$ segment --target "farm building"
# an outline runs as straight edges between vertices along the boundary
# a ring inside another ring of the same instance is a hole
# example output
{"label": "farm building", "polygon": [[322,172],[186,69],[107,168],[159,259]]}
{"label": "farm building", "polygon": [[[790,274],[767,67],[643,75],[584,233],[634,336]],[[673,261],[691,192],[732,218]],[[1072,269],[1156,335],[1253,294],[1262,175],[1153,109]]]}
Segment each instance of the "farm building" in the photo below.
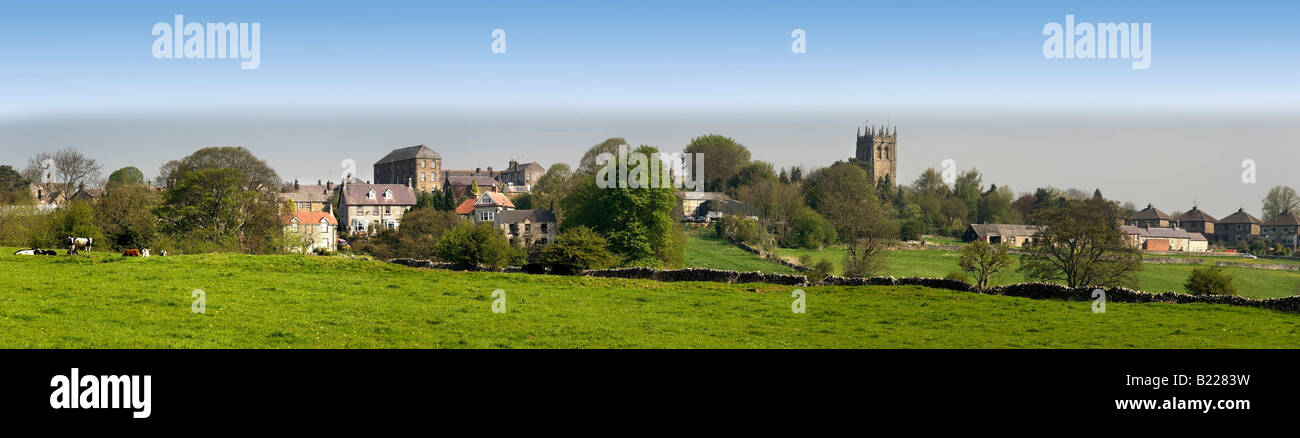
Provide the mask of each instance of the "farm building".
{"label": "farm building", "polygon": [[1019,247],[1032,240],[1033,235],[1039,231],[1040,227],[1032,225],[998,224],[971,224],[964,237],[965,241],[981,240],[990,243],[1000,243],[1015,247]]}

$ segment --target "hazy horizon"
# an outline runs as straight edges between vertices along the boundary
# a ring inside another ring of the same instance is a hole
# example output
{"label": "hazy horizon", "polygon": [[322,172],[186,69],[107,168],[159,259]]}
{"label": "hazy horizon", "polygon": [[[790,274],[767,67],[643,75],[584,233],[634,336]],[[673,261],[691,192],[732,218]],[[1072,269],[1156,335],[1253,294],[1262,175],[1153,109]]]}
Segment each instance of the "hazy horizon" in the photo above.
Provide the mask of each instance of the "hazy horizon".
{"label": "hazy horizon", "polygon": [[[1181,2],[1176,6],[1123,1],[966,3],[882,2],[497,2],[489,3],[391,2],[360,6],[342,1],[274,2],[235,1],[177,6],[160,0],[115,4],[81,1],[12,4],[0,18],[0,53],[10,60],[0,75],[0,163],[23,167],[34,154],[71,146],[100,161],[106,173],[131,164],[153,177],[161,164],[207,146],[245,146],[270,163],[285,180],[338,179],[342,159],[354,159],[362,178],[369,178],[370,164],[394,148],[424,143],[443,155],[445,168],[505,167],[509,159],[573,164],[585,149],[611,136],[678,151],[693,137],[714,132],[734,138],[777,167],[826,165],[854,154],[853,131],[867,122],[898,126],[900,181],[908,184],[924,169],[953,158],[960,169],[979,168],[987,182],[1029,193],[1038,187],[1100,189],[1108,198],[1185,212],[1195,203],[1218,218],[1243,207],[1258,215],[1262,198],[1272,185],[1300,186],[1300,178],[1284,166],[1300,156],[1300,58],[1288,56],[1300,42],[1292,24],[1300,18],[1300,5],[1277,1],[1232,6],[1210,1]],[[158,59],[151,53],[156,23],[171,23],[177,14],[189,23],[259,23],[259,68],[245,70],[233,59]],[[1151,24],[1150,68],[1135,69],[1129,59],[1046,59],[1043,28],[1069,16],[1078,22]],[[1257,161],[1257,184],[1240,182],[1243,159]],[[504,30],[505,53],[492,52],[496,29]],[[805,33],[804,54],[793,51],[795,29]]]}

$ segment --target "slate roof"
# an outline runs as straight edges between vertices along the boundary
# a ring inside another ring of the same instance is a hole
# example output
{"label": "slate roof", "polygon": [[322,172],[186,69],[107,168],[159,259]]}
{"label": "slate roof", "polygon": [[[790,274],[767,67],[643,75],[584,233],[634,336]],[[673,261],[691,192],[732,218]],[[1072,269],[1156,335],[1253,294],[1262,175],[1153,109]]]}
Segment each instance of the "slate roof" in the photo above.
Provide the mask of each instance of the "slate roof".
{"label": "slate roof", "polygon": [[501,223],[522,223],[526,219],[533,223],[537,223],[548,222],[553,223],[557,222],[556,216],[552,210],[507,210],[496,213],[496,222]]}
{"label": "slate roof", "polygon": [[[415,205],[417,201],[413,189],[403,184],[347,184],[342,191],[342,197],[344,205]],[[365,194],[372,189],[376,192],[374,199],[368,199]],[[392,199],[386,199],[383,195],[386,190],[392,190]]]}
{"label": "slate roof", "polygon": [[1130,219],[1133,220],[1173,220],[1170,216],[1153,207],[1151,203],[1146,208],[1132,215]]}
{"label": "slate roof", "polygon": [[1261,224],[1262,221],[1248,213],[1244,212],[1244,209],[1239,209],[1237,212],[1220,220],[1219,223],[1224,224]]}
{"label": "slate roof", "polygon": [[1040,230],[1040,226],[1030,225],[1002,224],[970,224],[971,228],[979,235],[984,236],[1031,236]]}
{"label": "slate roof", "polygon": [[684,191],[683,194],[685,200],[730,200],[729,196],[722,192],[706,192]]}
{"label": "slate roof", "polygon": [[1285,211],[1273,219],[1263,224],[1266,226],[1300,226],[1300,219],[1294,214],[1288,211]]}
{"label": "slate roof", "polygon": [[283,200],[290,199],[296,202],[316,202],[323,203],[327,201],[327,185],[300,185],[298,190],[294,191],[278,193],[278,197]]}
{"label": "slate roof", "polygon": [[395,149],[375,163],[375,165],[384,164],[418,158],[442,159],[440,155],[426,146],[422,145],[417,145]]}
{"label": "slate roof", "polygon": [[1181,229],[1157,227],[1153,228],[1147,228],[1132,226],[1121,226],[1120,229],[1127,235],[1133,235],[1164,239],[1186,239],[1198,241],[1206,241],[1207,239],[1199,233],[1192,233]]}
{"label": "slate roof", "polygon": [[474,182],[476,182],[480,188],[496,186],[500,183],[493,177],[479,175],[481,176],[448,176],[446,179],[446,183],[453,186],[470,186]]}
{"label": "slate roof", "polygon": [[1199,209],[1195,206],[1191,210],[1177,217],[1177,220],[1181,222],[1185,221],[1192,222],[1216,222],[1218,220]]}

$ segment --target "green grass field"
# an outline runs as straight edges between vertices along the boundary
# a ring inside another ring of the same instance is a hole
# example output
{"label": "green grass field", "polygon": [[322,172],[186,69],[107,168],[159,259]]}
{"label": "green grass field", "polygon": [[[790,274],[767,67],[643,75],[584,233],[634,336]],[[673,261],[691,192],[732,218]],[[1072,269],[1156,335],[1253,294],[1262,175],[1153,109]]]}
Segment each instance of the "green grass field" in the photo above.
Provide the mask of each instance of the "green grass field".
{"label": "green grass field", "polygon": [[[13,256],[10,248],[0,259],[0,334],[0,348],[337,348],[552,347],[577,348],[657,347],[705,348],[906,347],[936,348],[1107,347],[1129,348],[1300,347],[1300,315],[1230,306],[1110,303],[1105,314],[1092,314],[1089,303],[1002,297],[910,287],[808,287],[806,315],[791,313],[791,287],[758,284],[664,283],[650,281],[423,270],[378,262],[307,256],[202,255],[141,259],[99,253],[80,258]],[[205,290],[206,314],[192,313],[192,290]],[[506,292],[506,313],[492,313],[494,288]]]}
{"label": "green grass field", "polygon": [[[731,270],[788,273],[790,269],[768,260],[761,259],[707,233],[688,233],[686,265]],[[957,266],[958,253],[953,251],[900,249],[889,252],[886,275],[897,277],[917,276],[922,277],[943,277],[949,273],[960,270]],[[1231,267],[1223,268],[1232,278],[1242,296],[1261,298],[1281,297],[1300,294],[1300,272]],[[1168,264],[1146,264],[1138,276],[1140,289],[1151,292],[1184,292],[1184,284],[1196,265]],[[838,273],[845,253],[841,247],[830,247],[820,250],[778,248],[775,253],[794,262],[803,256],[809,256],[815,261],[824,259],[833,263]],[[1015,271],[1019,256],[1011,269],[995,278],[994,285],[1005,285],[1024,282],[1024,277]],[[1208,264],[1218,261],[1259,261],[1237,257],[1199,257],[1206,259]]]}

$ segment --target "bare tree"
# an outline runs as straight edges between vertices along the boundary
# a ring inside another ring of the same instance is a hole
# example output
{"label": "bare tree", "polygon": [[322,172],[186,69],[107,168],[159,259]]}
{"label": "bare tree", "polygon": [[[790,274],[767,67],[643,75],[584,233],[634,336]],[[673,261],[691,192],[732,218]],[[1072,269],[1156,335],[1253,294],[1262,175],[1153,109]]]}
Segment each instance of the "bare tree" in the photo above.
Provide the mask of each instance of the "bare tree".
{"label": "bare tree", "polygon": [[1285,212],[1295,212],[1300,210],[1300,196],[1293,188],[1286,186],[1278,186],[1271,189],[1263,200],[1263,220],[1268,221]]}
{"label": "bare tree", "polygon": [[[88,183],[94,185],[99,179],[101,167],[96,160],[85,156],[73,148],[65,148],[52,153],[43,152],[31,157],[24,172],[24,176],[36,182],[52,185],[59,190],[70,191]],[[44,174],[47,159],[53,163],[52,168],[53,172],[51,180],[47,181]]]}

